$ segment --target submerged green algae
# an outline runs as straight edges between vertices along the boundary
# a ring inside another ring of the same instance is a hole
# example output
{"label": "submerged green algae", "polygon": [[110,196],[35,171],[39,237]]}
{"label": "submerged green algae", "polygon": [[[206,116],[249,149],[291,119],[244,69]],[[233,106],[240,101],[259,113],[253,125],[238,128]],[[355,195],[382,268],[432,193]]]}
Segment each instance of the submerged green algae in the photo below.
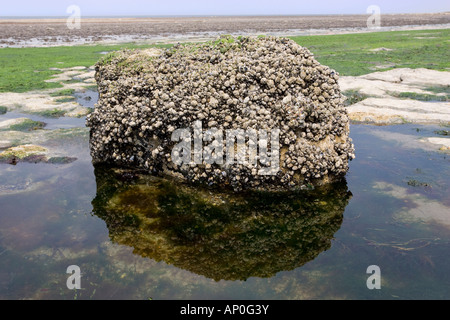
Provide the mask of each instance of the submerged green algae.
{"label": "submerged green algae", "polygon": [[113,242],[133,247],[136,254],[173,265],[216,280],[245,280],[251,277],[270,277],[281,271],[292,270],[312,260],[322,252],[330,248],[334,234],[338,231],[342,222],[344,210],[351,196],[344,182],[313,190],[298,192],[255,192],[237,193],[195,188],[163,179],[120,170],[113,170],[98,166],[95,170],[97,185],[97,197],[92,201],[94,214],[104,220],[109,230],[109,236]]}

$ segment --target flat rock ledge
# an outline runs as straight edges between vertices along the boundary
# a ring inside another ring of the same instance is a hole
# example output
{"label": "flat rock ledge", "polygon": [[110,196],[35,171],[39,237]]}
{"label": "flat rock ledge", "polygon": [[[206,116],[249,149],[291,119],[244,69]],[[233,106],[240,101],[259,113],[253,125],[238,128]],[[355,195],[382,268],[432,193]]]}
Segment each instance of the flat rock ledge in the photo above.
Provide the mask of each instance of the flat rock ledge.
{"label": "flat rock ledge", "polygon": [[239,37],[223,36],[213,41],[200,44],[179,44],[167,49],[126,50],[110,53],[97,63],[95,77],[98,85],[99,99],[94,111],[88,115],[86,123],[90,130],[90,147],[93,163],[144,170],[152,174],[173,177],[189,183],[231,188],[235,190],[249,189],[282,190],[302,189],[335,181],[342,178],[348,170],[348,162],[354,158],[354,147],[349,136],[349,120],[338,82],[339,76],[337,72],[317,62],[309,50],[286,38],[268,37]]}
{"label": "flat rock ledge", "polygon": [[414,69],[404,68],[398,68],[381,72],[376,72],[360,76],[346,76],[339,79],[340,88],[344,92],[356,92],[361,96],[361,100],[346,107],[351,121],[383,125],[409,123],[450,125],[450,105],[448,92],[450,85],[450,72],[432,70],[421,68]]}

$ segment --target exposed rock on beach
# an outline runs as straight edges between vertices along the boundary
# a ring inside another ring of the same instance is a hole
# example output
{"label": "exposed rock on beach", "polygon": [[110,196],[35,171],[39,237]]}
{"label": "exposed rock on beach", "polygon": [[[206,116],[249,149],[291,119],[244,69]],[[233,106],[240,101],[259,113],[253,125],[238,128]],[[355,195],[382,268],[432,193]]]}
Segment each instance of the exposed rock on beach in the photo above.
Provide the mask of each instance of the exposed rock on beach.
{"label": "exposed rock on beach", "polygon": [[398,68],[387,71],[372,73],[356,77],[348,76],[340,78],[339,83],[341,90],[357,92],[365,98],[347,107],[350,119],[355,121],[379,124],[413,123],[434,124],[450,124],[450,106],[448,92],[450,85],[450,72],[432,70],[421,68],[414,69]]}
{"label": "exposed rock on beach", "polygon": [[[169,49],[125,50],[109,54],[96,65],[96,79],[98,84],[99,100],[94,110],[87,118],[87,125],[90,129],[91,154],[94,164],[104,163],[143,170],[155,174],[175,177],[185,181],[216,186],[230,186],[236,190],[248,188],[265,189],[292,189],[304,187],[308,184],[321,185],[341,178],[348,171],[348,163],[354,156],[354,149],[349,134],[349,121],[338,84],[339,73],[316,61],[312,53],[289,39],[273,37],[226,37],[202,44],[179,44]],[[200,139],[201,154],[197,154],[196,137]],[[276,169],[269,174],[259,171],[267,167]],[[225,136],[231,129],[236,135],[230,140]],[[178,129],[187,129],[190,135],[186,136],[184,131],[177,135]],[[239,141],[245,141],[244,153],[240,149]],[[174,148],[184,142],[184,148],[174,152]],[[245,154],[244,158],[234,158],[234,154]],[[181,157],[183,161],[176,161],[175,156]],[[267,158],[261,151],[267,149]]]}

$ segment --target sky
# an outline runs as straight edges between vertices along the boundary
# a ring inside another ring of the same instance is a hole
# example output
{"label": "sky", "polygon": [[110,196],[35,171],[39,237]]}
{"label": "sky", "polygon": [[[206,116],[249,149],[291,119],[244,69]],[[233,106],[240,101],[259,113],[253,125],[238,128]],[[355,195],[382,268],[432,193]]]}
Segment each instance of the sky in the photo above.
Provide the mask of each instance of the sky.
{"label": "sky", "polygon": [[0,16],[70,16],[66,9],[72,5],[79,6],[82,16],[134,16],[139,15],[146,16],[175,15],[289,15],[322,14],[367,14],[367,9],[371,4],[379,7],[381,13],[426,13],[450,11],[450,0],[411,0],[407,1],[389,0],[352,0],[342,1],[320,0],[232,0],[223,1],[207,0],[123,0],[119,1],[111,0],[61,0],[57,1],[43,0],[1,0],[0,9]]}

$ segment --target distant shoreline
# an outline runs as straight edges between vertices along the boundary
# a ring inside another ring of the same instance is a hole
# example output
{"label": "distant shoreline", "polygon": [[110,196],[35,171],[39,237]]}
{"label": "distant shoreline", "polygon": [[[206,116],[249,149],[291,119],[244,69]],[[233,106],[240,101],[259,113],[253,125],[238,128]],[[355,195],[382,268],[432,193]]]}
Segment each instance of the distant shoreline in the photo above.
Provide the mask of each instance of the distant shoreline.
{"label": "distant shoreline", "polygon": [[339,34],[345,33],[415,29],[450,28],[450,13],[427,13],[423,14],[381,14],[381,29],[369,29],[367,23],[370,14],[358,15],[297,15],[281,16],[277,15],[257,16],[215,16],[163,17],[81,17],[80,24],[80,29],[72,29],[67,26],[68,17],[60,18],[36,19],[29,17],[18,19],[0,19],[0,47],[33,47],[63,45],[77,45],[82,44],[138,42],[151,43],[167,43],[181,41],[201,41],[214,38],[221,34],[244,35],[256,35],[260,34],[284,36],[295,35]]}
{"label": "distant shoreline", "polygon": [[[268,14],[266,15],[157,15],[153,16],[149,15],[123,16],[89,16],[81,15],[81,20],[91,23],[96,22],[113,22],[119,20],[138,23],[138,22],[171,20],[184,19],[238,19],[270,19],[277,18],[296,19],[301,18],[310,19],[325,18],[333,20],[341,18],[348,18],[352,20],[359,17],[365,21],[371,14],[298,14],[280,15],[276,14],[272,15]],[[410,20],[414,19],[419,22],[425,20],[429,23],[433,23],[433,20],[439,20],[446,19],[450,22],[450,12],[440,12],[436,13],[382,13],[381,17],[387,17],[391,24],[393,20],[397,20],[401,24],[404,17]],[[65,22],[70,16],[69,14],[60,16],[0,16],[0,24],[9,23],[16,23],[24,21],[36,23],[59,22]]]}
{"label": "distant shoreline", "polygon": [[[290,14],[286,15],[278,14],[260,14],[256,15],[252,14],[233,14],[235,15],[226,14],[222,15],[218,14],[204,14],[200,15],[82,15],[82,19],[116,19],[118,18],[133,19],[176,18],[205,18],[228,17],[318,17],[349,16],[368,16],[371,14]],[[16,20],[31,19],[36,20],[59,19],[67,19],[68,15],[50,16],[0,16],[0,20]],[[442,15],[450,14],[450,11],[446,12],[434,12],[412,13],[381,13],[384,15]]]}

